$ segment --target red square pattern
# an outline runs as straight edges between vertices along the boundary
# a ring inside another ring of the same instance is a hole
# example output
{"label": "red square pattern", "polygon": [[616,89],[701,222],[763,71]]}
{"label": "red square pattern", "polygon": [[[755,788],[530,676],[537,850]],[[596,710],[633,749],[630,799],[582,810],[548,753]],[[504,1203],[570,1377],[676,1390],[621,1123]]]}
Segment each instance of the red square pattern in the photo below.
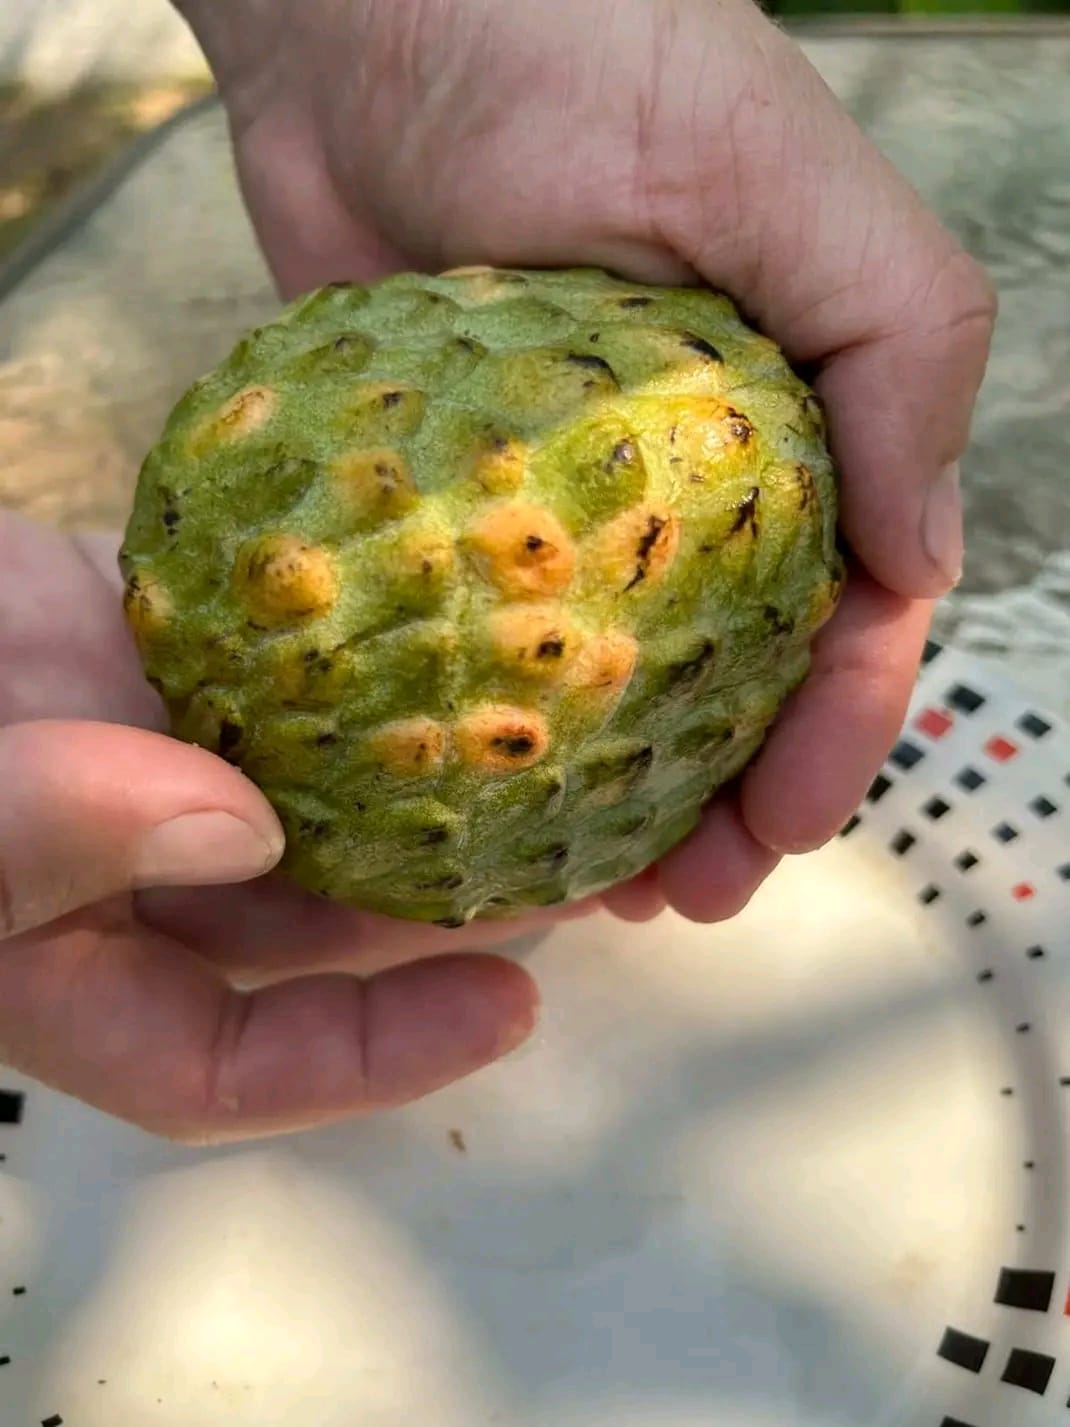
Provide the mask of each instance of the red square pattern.
{"label": "red square pattern", "polygon": [[918,729],[933,739],[940,739],[953,727],[954,721],[953,716],[945,710],[930,707],[923,710],[915,719],[915,724]]}
{"label": "red square pattern", "polygon": [[1016,744],[1004,737],[998,735],[989,739],[984,746],[984,751],[994,760],[1001,763],[1005,763],[1017,756],[1019,750]]}
{"label": "red square pattern", "polygon": [[1027,882],[1022,882],[1012,887],[1012,895],[1018,901],[1024,901],[1029,900],[1036,895],[1036,890],[1034,886]]}

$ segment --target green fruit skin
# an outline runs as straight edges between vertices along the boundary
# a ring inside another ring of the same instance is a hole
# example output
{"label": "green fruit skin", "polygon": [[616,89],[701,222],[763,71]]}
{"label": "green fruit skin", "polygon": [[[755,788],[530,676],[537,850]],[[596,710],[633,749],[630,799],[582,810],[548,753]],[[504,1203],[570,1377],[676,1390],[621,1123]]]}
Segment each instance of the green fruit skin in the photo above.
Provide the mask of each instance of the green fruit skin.
{"label": "green fruit skin", "polygon": [[403,273],[372,286],[336,285],[305,296],[250,336],[181,399],[143,465],[119,563],[127,583],[125,605],[147,675],[167,703],[174,736],[218,752],[253,778],[278,812],[288,836],[282,868],[308,890],[393,916],[452,925],[593,895],[644,870],[692,831],[708,799],[752,760],[787,697],[808,674],[812,638],[836,607],[844,577],[837,541],[837,487],[819,403],[772,342],[748,328],[727,296],[701,289],[640,287],[597,270],[533,271],[474,269],[434,277]]}

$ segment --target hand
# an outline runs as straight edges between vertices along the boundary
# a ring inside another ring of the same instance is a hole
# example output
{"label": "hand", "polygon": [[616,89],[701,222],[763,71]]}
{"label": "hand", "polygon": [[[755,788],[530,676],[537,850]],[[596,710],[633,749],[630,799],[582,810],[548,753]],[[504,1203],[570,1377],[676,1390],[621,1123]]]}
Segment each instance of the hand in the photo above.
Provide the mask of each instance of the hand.
{"label": "hand", "polygon": [[190,1142],[220,1141],[304,1127],[417,1098],[507,1052],[527,1035],[535,1019],[536,989],[520,966],[470,949],[542,925],[549,916],[449,931],[363,915],[304,894],[280,877],[262,877],[282,852],[282,831],[266,799],[236,770],[210,754],[163,736],[163,709],[143,678],[121,611],[115,539],[67,536],[0,511],[0,1060],[73,1096],[155,1132]]}
{"label": "hand", "polygon": [[261,241],[284,295],[339,278],[367,280],[412,264],[428,269],[479,262],[520,265],[597,264],[652,282],[705,280],[734,294],[750,317],[817,379],[842,475],[842,523],[855,560],[847,596],[818,643],[812,676],[788,708],[737,794],[716,800],[698,832],[655,871],[609,898],[620,914],[646,914],[664,898],[687,917],[708,921],[737,911],[784,853],[812,849],[831,837],[860,800],[901,727],[935,596],[947,591],[961,573],[962,535],[957,469],[990,342],[995,300],[985,277],[857,129],[795,45],[746,0],[624,0],[606,6],[563,0],[442,0],[438,4],[376,5],[370,0],[183,0],[220,81],[231,119],[241,181]]}

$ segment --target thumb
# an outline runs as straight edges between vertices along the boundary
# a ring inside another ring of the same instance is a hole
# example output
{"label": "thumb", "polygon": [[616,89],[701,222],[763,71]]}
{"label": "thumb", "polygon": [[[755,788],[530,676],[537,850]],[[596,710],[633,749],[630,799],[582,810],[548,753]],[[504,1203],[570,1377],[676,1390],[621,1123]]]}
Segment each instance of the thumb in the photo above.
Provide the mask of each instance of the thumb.
{"label": "thumb", "polygon": [[272,808],[246,777],[213,755],[158,734],[106,723],[44,721],[14,725],[0,731],[0,900],[0,937],[43,925],[78,908],[139,887],[243,882],[269,870],[282,854],[284,835]]}
{"label": "thumb", "polygon": [[730,192],[740,223],[706,222],[709,204],[697,201],[667,229],[678,250],[707,280],[744,296],[750,313],[797,361],[819,372],[815,384],[828,409],[831,443],[843,476],[841,523],[854,551],[883,586],[908,598],[937,598],[958,581],[964,550],[958,462],[967,445],[973,409],[986,366],[996,310],[996,294],[989,278],[849,115],[795,43],[750,5],[746,27],[752,30],[751,60],[736,83],[731,125],[707,122],[691,145],[701,164],[704,193]]}

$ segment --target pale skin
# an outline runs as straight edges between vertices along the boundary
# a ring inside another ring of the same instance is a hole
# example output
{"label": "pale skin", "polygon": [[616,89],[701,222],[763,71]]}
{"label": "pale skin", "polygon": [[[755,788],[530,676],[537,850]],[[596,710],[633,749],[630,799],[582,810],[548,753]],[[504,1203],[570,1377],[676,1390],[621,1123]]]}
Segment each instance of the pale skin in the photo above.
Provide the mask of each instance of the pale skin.
{"label": "pale skin", "polygon": [[[818,643],[813,673],[737,790],[713,804],[698,832],[653,871],[603,900],[624,921],[649,919],[667,906],[691,921],[723,920],[741,909],[783,856],[821,846],[855,807],[900,727],[935,598],[955,584],[963,555],[955,464],[962,451],[989,347],[995,302],[985,277],[855,127],[794,45],[745,0],[540,0],[411,0],[375,7],[364,0],[183,0],[229,106],[245,199],[283,296],[329,281],[473,263],[605,265],[638,280],[709,283],[728,290],[817,382],[843,480],[843,528],[853,554],[847,597]],[[536,1021],[537,990],[526,970],[482,948],[518,928],[434,929],[387,922],[305,897],[269,871],[281,853],[281,829],[261,794],[228,764],[169,739],[119,613],[114,537],[71,537],[0,514],[0,787],[0,1056],[5,1062],[150,1131],[192,1143],[287,1132],[407,1102],[475,1070],[521,1043]]]}

